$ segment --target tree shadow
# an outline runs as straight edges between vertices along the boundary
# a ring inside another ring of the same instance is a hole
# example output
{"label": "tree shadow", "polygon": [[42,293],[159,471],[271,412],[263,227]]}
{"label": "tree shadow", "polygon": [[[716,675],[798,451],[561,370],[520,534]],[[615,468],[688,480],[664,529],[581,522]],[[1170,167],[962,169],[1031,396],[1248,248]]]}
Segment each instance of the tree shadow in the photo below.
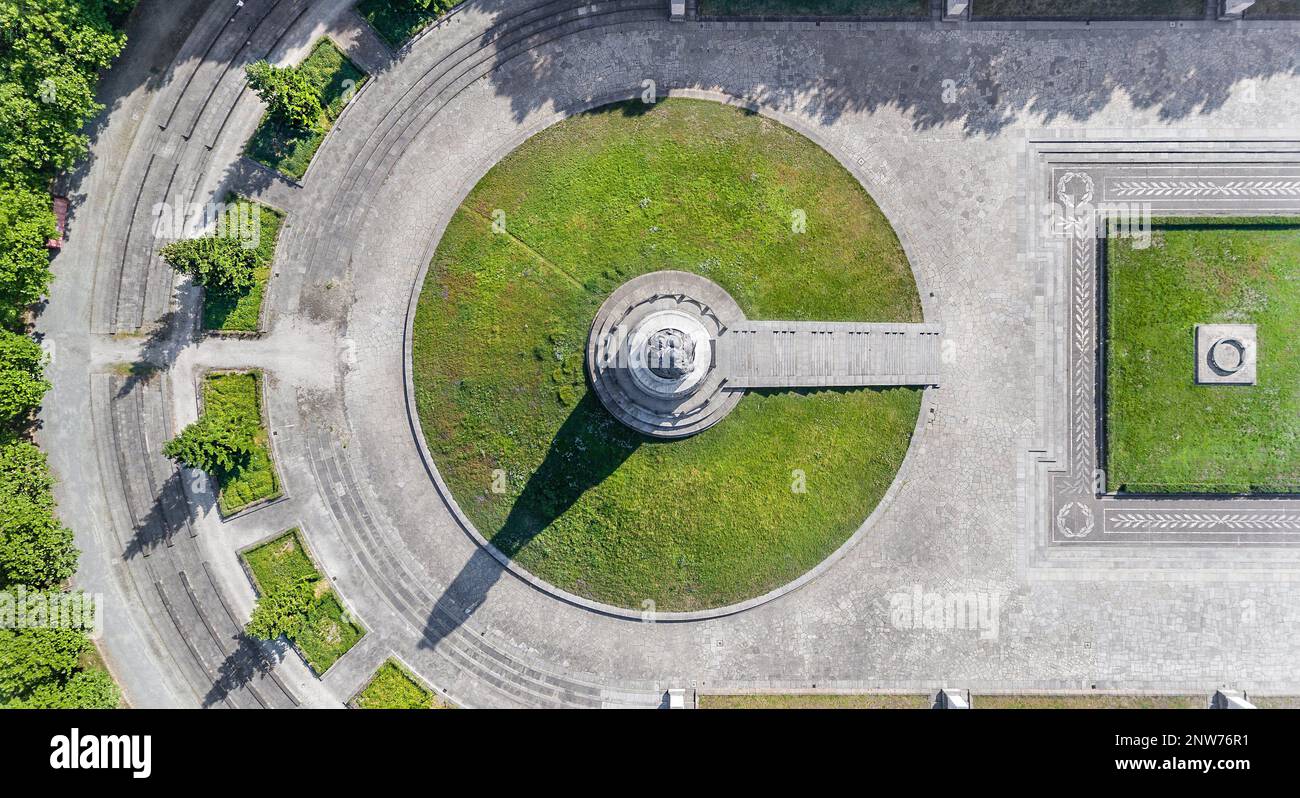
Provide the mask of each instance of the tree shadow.
{"label": "tree shadow", "polygon": [[148,512],[143,518],[137,519],[134,531],[123,553],[124,559],[132,559],[138,556],[147,556],[159,546],[168,543],[173,535],[179,533],[188,534],[190,519],[190,510],[185,498],[179,470],[173,470],[164,481]]}
{"label": "tree shadow", "polygon": [[[584,493],[600,484],[611,475],[643,444],[654,445],[654,441],[622,425],[607,412],[593,391],[587,390],[557,432],[541,464],[528,478],[500,529],[491,539],[492,544],[507,557],[513,558],[541,533],[575,504]],[[437,601],[426,622],[422,647],[432,648],[466,621],[505,572],[505,567],[480,545]]]}
{"label": "tree shadow", "polygon": [[236,637],[237,644],[235,650],[230,653],[220,665],[212,686],[202,701],[201,708],[208,708],[224,702],[235,692],[249,686],[256,678],[269,676],[275,664],[266,655],[261,645],[240,632]]}

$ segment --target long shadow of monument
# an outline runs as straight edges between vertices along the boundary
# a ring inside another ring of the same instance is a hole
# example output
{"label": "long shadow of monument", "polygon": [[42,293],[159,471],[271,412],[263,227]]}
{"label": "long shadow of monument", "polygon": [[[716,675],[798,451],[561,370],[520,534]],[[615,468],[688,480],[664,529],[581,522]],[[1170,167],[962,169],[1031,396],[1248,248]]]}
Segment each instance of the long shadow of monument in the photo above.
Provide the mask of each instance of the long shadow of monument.
{"label": "long shadow of monument", "polygon": [[[623,426],[607,413],[594,393],[587,391],[557,432],[542,463],[531,475],[514,503],[501,529],[492,539],[492,543],[506,556],[513,558],[554,521],[564,514],[585,492],[598,485],[615,472],[642,444],[653,445],[647,438]],[[505,572],[503,566],[482,547],[476,547],[474,553],[437,601],[426,622],[422,647],[432,648],[465,622]]]}

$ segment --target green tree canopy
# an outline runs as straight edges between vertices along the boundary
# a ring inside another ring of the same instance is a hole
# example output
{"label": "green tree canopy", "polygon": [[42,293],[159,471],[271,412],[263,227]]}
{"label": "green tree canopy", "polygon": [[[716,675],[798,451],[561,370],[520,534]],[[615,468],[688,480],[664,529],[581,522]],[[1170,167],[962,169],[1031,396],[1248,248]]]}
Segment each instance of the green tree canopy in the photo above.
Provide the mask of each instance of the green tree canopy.
{"label": "green tree canopy", "polygon": [[20,421],[39,405],[50,385],[44,378],[43,373],[46,357],[39,344],[23,335],[0,330],[0,422],[11,424]]}
{"label": "green tree canopy", "polygon": [[253,286],[257,254],[256,249],[245,247],[239,239],[229,236],[206,236],[197,238],[175,241],[163,247],[161,253],[165,261],[178,271],[193,275],[198,283],[210,289],[221,291],[241,291]]}
{"label": "green tree canopy", "polygon": [[109,17],[131,7],[131,2],[92,0],[2,0],[0,8],[0,100],[0,173],[38,188],[49,171],[69,168],[85,151],[88,139],[82,130],[86,122],[102,109],[93,97],[99,70],[107,67],[123,48],[126,36],[112,26]]}
{"label": "green tree canopy", "polygon": [[322,113],[320,95],[297,67],[277,67],[263,60],[247,66],[245,70],[249,85],[268,106],[270,113],[295,127],[306,129],[311,127],[318,122]]}
{"label": "green tree canopy", "polygon": [[207,412],[182,431],[180,435],[164,444],[163,454],[187,467],[201,470],[213,474],[223,474],[245,464],[254,450],[253,433],[246,426],[234,420],[221,418]]}
{"label": "green tree canopy", "polygon": [[0,504],[12,497],[22,497],[39,504],[53,507],[52,493],[53,481],[45,454],[33,444],[22,440],[0,441]]}
{"label": "green tree canopy", "polygon": [[68,579],[75,571],[79,552],[75,546],[72,532],[56,519],[49,504],[19,496],[10,496],[0,503],[0,586],[20,584],[36,588],[52,588]]}
{"label": "green tree canopy", "polygon": [[121,692],[108,672],[101,670],[81,670],[74,673],[66,681],[52,680],[38,684],[25,695],[6,702],[0,701],[0,705],[9,708],[36,709],[114,709],[120,704]]}
{"label": "green tree canopy", "polygon": [[52,276],[50,269],[50,256],[45,243],[57,233],[49,195],[18,186],[9,188],[0,187],[0,325],[13,328],[24,308],[40,299],[45,293]]}
{"label": "green tree canopy", "polygon": [[79,657],[91,644],[82,630],[52,627],[32,627],[6,628],[0,627],[0,696],[12,697],[25,695],[43,684],[68,678],[76,670]]}
{"label": "green tree canopy", "polygon": [[306,621],[308,612],[315,601],[314,581],[302,576],[297,580],[286,582],[277,589],[259,598],[245,630],[250,637],[263,640],[271,640],[282,636],[295,637],[300,633]]}

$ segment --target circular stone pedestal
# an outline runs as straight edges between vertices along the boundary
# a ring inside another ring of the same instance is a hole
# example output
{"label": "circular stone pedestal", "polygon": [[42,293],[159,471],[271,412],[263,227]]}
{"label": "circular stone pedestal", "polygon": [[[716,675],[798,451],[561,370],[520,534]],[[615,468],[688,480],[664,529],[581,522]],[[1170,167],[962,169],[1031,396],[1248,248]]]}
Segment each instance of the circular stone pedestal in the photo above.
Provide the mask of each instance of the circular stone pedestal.
{"label": "circular stone pedestal", "polygon": [[715,366],[715,344],[720,333],[746,318],[729,293],[708,279],[681,271],[658,271],[632,279],[614,291],[599,308],[589,332],[586,365],[592,387],[608,411],[626,425],[646,435],[666,439],[679,438],[698,433],[721,420],[741,398],[742,391],[726,390]]}

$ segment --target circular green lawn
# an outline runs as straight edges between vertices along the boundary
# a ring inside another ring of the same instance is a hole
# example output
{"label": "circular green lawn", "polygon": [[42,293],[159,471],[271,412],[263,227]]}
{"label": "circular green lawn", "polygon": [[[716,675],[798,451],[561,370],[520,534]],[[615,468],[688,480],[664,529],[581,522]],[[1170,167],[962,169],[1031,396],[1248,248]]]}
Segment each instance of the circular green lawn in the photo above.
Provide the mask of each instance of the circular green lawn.
{"label": "circular green lawn", "polygon": [[654,105],[618,104],[568,119],[538,134],[489,171],[452,218],[427,274],[414,324],[413,367],[417,407],[427,445],[455,500],[483,536],[533,574],[577,595],[624,607],[680,612],[719,607],[763,594],[799,576],[830,554],[858,528],[886,491],[906,453],[921,402],[918,389],[749,393],[720,424],[688,440],[654,443],[614,421],[585,383],[582,355],[590,323],[604,298],[626,279],[653,270],[678,269],[705,275],[729,291],[750,318],[920,322],[920,305],[910,268],[890,224],[857,181],[828,154],[801,135],[758,115],[708,101],[670,99]]}

